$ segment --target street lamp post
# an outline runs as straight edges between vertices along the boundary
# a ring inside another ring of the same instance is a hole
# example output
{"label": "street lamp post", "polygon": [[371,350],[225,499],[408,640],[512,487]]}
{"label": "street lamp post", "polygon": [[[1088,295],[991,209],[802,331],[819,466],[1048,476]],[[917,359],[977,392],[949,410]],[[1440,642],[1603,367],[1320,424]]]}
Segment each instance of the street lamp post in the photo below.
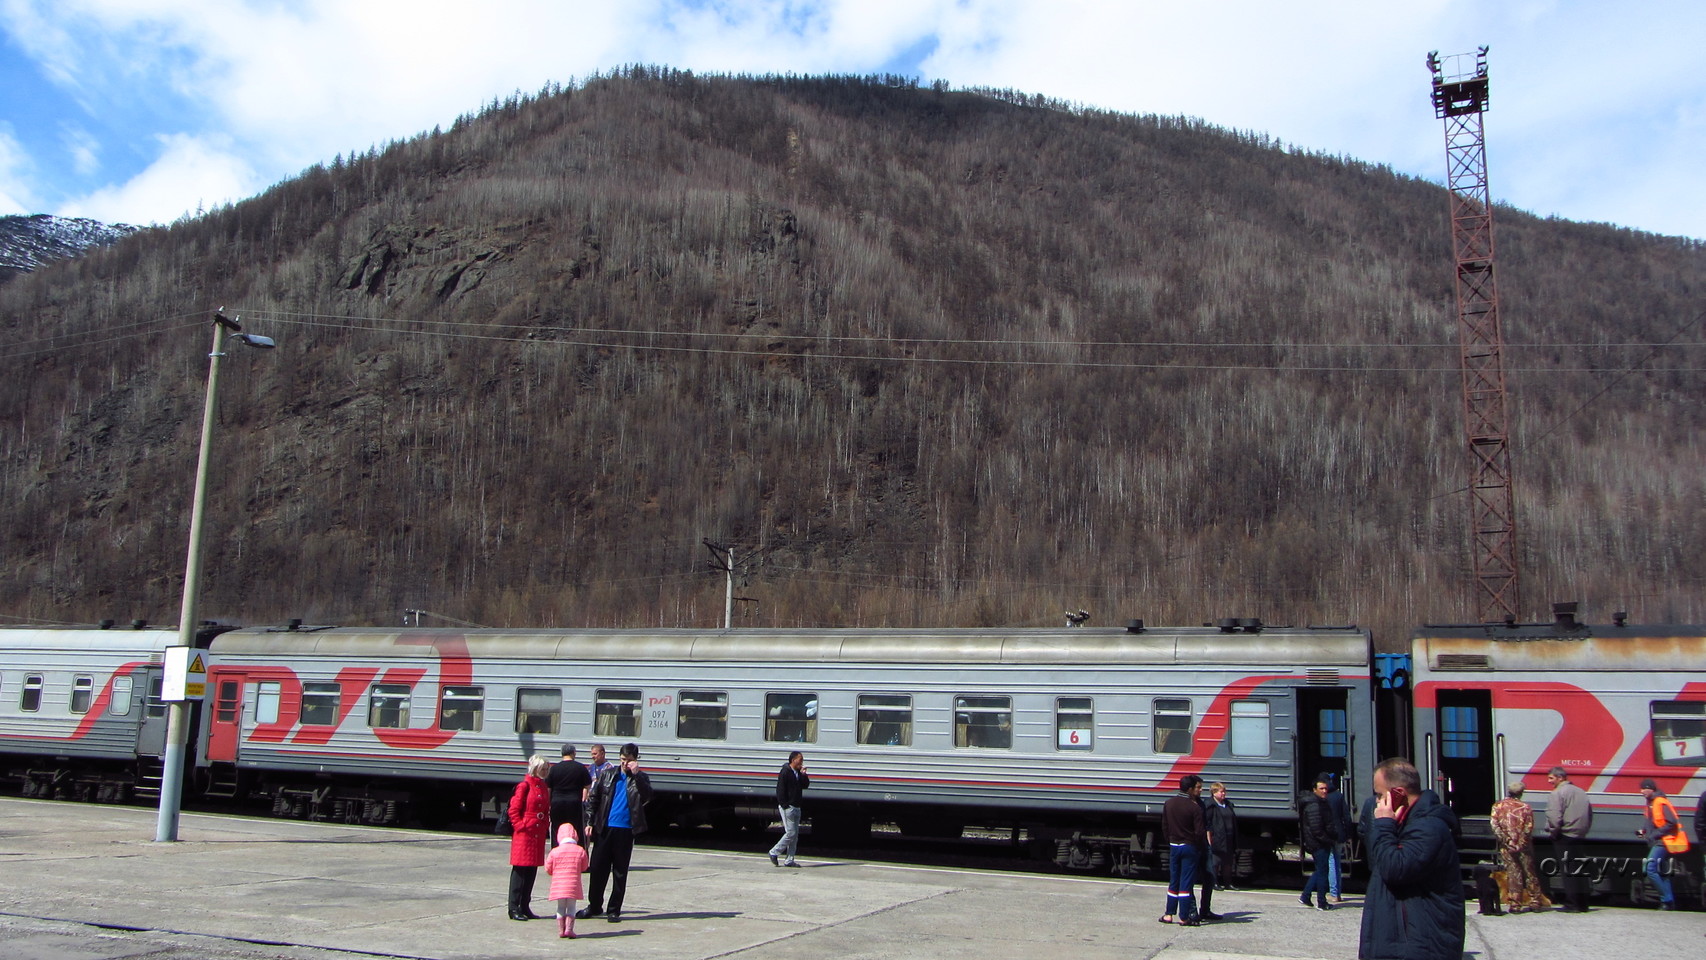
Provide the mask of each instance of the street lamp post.
{"label": "street lamp post", "polygon": [[[270,349],[276,345],[270,338],[241,333],[240,323],[217,312],[212,320],[214,328],[197,469],[195,479],[180,620],[179,645],[194,648],[198,622],[197,609],[202,558],[201,553],[205,502],[217,398],[220,363],[227,336],[257,348]],[[155,842],[177,841],[181,794],[189,717],[188,701],[180,697],[170,701]]]}

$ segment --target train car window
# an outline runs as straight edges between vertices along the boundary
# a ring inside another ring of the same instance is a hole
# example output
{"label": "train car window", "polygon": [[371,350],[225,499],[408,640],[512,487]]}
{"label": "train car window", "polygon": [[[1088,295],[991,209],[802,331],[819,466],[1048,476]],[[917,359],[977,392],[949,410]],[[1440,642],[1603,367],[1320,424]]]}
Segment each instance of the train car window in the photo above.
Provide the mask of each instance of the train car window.
{"label": "train car window", "polygon": [[912,729],[912,703],[910,695],[860,695],[858,702],[858,726],[857,735],[859,744],[901,746],[910,745]]}
{"label": "train car window", "polygon": [[73,687],[69,703],[70,712],[74,714],[85,714],[89,711],[92,701],[94,680],[92,676],[75,676],[73,683]]}
{"label": "train car window", "polygon": [[518,688],[515,721],[515,732],[522,733],[557,734],[560,728],[562,697],[562,690],[554,688]]}
{"label": "train car window", "polygon": [[1270,704],[1264,700],[1237,700],[1230,704],[1229,750],[1233,757],[1265,757],[1270,755],[1271,745],[1271,717]]}
{"label": "train car window", "polygon": [[19,706],[21,711],[28,712],[35,712],[39,711],[43,685],[43,676],[38,674],[29,674],[24,677]]}
{"label": "train car window", "polygon": [[1657,701],[1651,703],[1651,731],[1655,761],[1662,765],[1691,766],[1706,766],[1706,701]]}
{"label": "train car window", "polygon": [[215,721],[221,723],[235,723],[240,720],[241,708],[241,683],[234,679],[226,679],[219,682],[214,703],[214,713]]}
{"label": "train car window", "polygon": [[677,737],[681,739],[700,739],[719,740],[726,739],[728,695],[724,692],[683,690],[679,693],[678,710]]}
{"label": "train car window", "polygon": [[640,733],[640,721],[642,701],[641,690],[596,690],[594,722],[594,735],[602,737],[638,737]]}
{"label": "train car window", "polygon": [[818,695],[814,693],[772,693],[766,695],[765,740],[773,742],[790,742],[815,743],[817,738]]}
{"label": "train car window", "polygon": [[1153,749],[1155,753],[1188,754],[1192,747],[1192,718],[1191,701],[1187,699],[1165,699],[1159,698],[1153,701]]}
{"label": "train car window", "polygon": [[370,690],[369,726],[375,728],[407,728],[409,723],[409,707],[412,688],[406,684],[393,684],[375,683]]}
{"label": "train car window", "polygon": [[1474,707],[1463,706],[1459,707],[1443,707],[1439,708],[1440,744],[1441,757],[1472,759],[1480,757],[1479,717]]}
{"label": "train car window", "polygon": [[118,676],[113,679],[108,713],[113,716],[125,716],[130,713],[133,703],[133,679],[128,676]]}
{"label": "train car window", "polygon": [[443,686],[441,692],[438,729],[450,731],[478,731],[482,729],[484,697],[483,687],[460,686]]}
{"label": "train car window", "polygon": [[342,688],[340,684],[335,682],[307,682],[303,684],[300,721],[304,726],[337,726],[340,717]]}
{"label": "train car window", "polygon": [[1056,700],[1057,750],[1092,750],[1094,745],[1094,711],[1092,697],[1063,697]]}
{"label": "train car window", "polygon": [[152,719],[161,719],[167,716],[168,707],[163,698],[163,678],[155,674],[150,680],[145,701],[145,707],[146,717]]}
{"label": "train car window", "polygon": [[255,719],[256,724],[276,724],[280,719],[281,684],[276,681],[262,681],[257,684]]}
{"label": "train car window", "polygon": [[1011,748],[1012,743],[1012,710],[1010,697],[986,696],[955,697],[954,708],[954,727],[955,747]]}
{"label": "train car window", "polygon": [[1348,719],[1347,711],[1341,708],[1325,708],[1318,712],[1319,740],[1319,752],[1322,757],[1344,758],[1348,755],[1349,742]]}

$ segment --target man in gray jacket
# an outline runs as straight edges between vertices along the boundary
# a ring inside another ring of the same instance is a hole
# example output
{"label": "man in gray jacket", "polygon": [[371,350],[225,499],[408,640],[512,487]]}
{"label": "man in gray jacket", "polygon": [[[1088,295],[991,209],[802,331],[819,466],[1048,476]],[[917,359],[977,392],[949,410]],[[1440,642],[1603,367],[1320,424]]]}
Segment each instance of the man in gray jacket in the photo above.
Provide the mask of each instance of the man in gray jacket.
{"label": "man in gray jacket", "polygon": [[1562,766],[1554,766],[1547,775],[1552,787],[1552,794],[1547,806],[1545,829],[1553,845],[1555,857],[1562,879],[1564,905],[1562,910],[1567,913],[1587,913],[1590,888],[1587,861],[1572,858],[1573,851],[1586,840],[1592,823],[1592,806],[1584,790],[1570,782],[1567,771]]}

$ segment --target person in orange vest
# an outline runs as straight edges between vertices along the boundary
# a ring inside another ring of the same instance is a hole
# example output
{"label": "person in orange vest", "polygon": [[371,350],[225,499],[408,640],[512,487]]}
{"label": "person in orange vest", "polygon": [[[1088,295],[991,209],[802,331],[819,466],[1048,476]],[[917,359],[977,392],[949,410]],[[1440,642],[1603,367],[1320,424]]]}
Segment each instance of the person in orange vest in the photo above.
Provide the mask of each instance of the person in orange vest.
{"label": "person in orange vest", "polygon": [[1640,784],[1641,793],[1647,802],[1646,814],[1647,825],[1636,832],[1649,843],[1649,851],[1646,861],[1646,874],[1660,893],[1659,910],[1675,910],[1674,894],[1670,878],[1672,858],[1688,852],[1689,842],[1673,804],[1652,778],[1646,778]]}

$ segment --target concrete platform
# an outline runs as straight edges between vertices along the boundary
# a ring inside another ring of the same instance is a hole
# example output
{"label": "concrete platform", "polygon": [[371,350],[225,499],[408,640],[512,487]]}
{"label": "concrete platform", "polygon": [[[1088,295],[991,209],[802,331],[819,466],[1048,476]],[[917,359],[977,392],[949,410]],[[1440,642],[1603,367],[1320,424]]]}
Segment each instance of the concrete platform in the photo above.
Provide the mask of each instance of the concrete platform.
{"label": "concrete platform", "polygon": [[[1193,929],[1158,924],[1165,889],[1154,883],[909,867],[803,856],[804,870],[776,870],[758,850],[746,855],[638,846],[622,924],[580,920],[577,941],[558,940],[553,921],[517,922],[506,919],[507,839],[185,813],[178,843],[153,843],[154,812],[148,809],[0,798],[0,956],[10,960],[129,960],[393,957],[442,960],[555,957],[685,958],[930,960],[1071,957],[1075,960],[1355,958],[1361,913],[1357,897],[1328,914],[1301,909],[1293,892],[1221,892],[1213,903],[1228,920]],[[1637,949],[1643,956],[1682,957],[1701,955],[1706,913],[1603,909],[1584,915],[1549,914],[1469,919],[1468,956],[1488,960],[1541,956],[1554,960],[1601,960]],[[542,871],[535,912],[550,913]]]}

